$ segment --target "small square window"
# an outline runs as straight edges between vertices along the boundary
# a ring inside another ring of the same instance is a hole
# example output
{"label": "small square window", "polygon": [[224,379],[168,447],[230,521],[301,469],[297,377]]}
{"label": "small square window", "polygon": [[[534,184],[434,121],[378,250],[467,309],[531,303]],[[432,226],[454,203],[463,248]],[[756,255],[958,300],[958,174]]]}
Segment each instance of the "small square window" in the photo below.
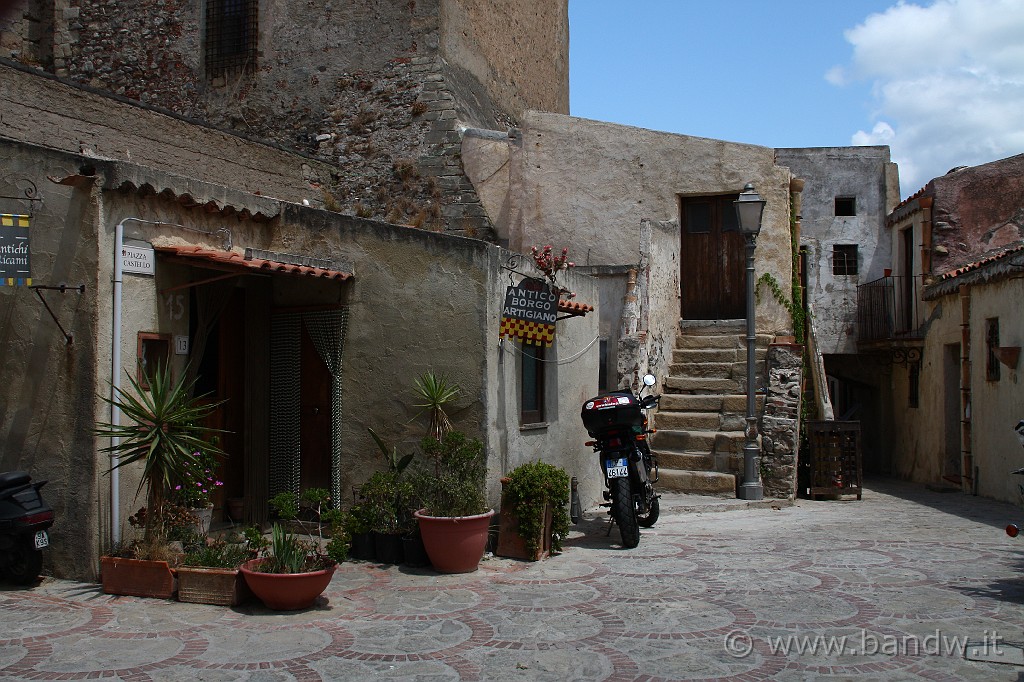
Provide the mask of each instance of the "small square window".
{"label": "small square window", "polygon": [[837,245],[833,245],[833,260],[832,269],[833,275],[841,276],[858,274],[858,246],[855,244]]}
{"label": "small square window", "polygon": [[145,332],[139,332],[137,350],[137,378],[142,389],[149,390],[149,377],[162,370],[170,356],[171,339],[170,335]]}
{"label": "small square window", "polygon": [[835,197],[835,216],[856,216],[856,202],[855,197]]}

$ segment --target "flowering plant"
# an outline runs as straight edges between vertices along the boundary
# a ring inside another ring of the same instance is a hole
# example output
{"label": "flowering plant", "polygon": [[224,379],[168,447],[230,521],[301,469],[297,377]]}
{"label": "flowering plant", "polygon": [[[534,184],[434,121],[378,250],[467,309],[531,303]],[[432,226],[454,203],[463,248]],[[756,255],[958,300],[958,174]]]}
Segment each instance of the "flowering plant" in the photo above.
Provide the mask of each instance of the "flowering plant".
{"label": "flowering plant", "polygon": [[194,463],[186,465],[185,475],[180,482],[172,486],[171,495],[172,499],[175,503],[187,508],[203,508],[209,506],[211,502],[211,497],[217,488],[223,486],[223,482],[217,479],[216,475],[217,459],[211,454],[197,451],[193,453]]}
{"label": "flowering plant", "polygon": [[571,299],[575,297],[575,293],[559,287],[556,281],[556,274],[560,271],[574,267],[575,263],[568,260],[568,247],[563,248],[560,254],[555,254],[551,245],[546,245],[542,249],[535,246],[531,247],[531,255],[537,268],[542,272],[559,294]]}

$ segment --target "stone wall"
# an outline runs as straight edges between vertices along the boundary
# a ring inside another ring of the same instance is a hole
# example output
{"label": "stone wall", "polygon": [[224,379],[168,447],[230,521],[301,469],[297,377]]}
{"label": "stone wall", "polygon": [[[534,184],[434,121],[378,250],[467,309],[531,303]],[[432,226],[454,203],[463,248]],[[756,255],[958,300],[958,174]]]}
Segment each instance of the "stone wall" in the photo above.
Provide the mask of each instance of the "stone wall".
{"label": "stone wall", "polygon": [[502,130],[515,123],[527,108],[568,111],[568,33],[567,0],[544,4],[543,9],[503,0],[376,0],[354,4],[319,0],[298,4],[284,0],[262,0],[259,4],[258,50],[255,62],[221,75],[207,78],[204,53],[205,3],[185,0],[25,0],[0,23],[0,41],[5,55],[80,84],[154,106],[194,120],[318,158],[337,167],[308,201],[337,212],[493,240],[491,225],[462,169],[458,145],[465,124]]}
{"label": "stone wall", "polygon": [[799,453],[802,362],[802,346],[793,345],[771,344],[766,357],[767,393],[761,424],[761,458],[760,467],[764,494],[765,498],[794,499],[796,494],[798,457]]}

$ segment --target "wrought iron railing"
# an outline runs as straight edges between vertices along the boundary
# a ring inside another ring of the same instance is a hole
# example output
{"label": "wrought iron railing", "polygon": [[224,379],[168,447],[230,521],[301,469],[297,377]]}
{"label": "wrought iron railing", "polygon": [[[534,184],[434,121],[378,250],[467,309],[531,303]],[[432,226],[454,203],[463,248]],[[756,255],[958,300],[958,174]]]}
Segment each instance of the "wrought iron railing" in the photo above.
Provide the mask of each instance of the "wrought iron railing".
{"label": "wrought iron railing", "polygon": [[858,286],[858,341],[862,342],[917,338],[921,336],[921,323],[918,278],[906,276],[887,276]]}

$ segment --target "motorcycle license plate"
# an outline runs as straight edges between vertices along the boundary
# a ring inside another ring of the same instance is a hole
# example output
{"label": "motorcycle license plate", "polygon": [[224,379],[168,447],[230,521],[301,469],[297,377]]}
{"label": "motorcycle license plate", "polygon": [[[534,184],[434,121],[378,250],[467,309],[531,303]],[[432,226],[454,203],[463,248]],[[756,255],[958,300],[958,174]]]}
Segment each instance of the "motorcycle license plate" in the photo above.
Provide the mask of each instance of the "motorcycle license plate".
{"label": "motorcycle license plate", "polygon": [[34,543],[35,549],[42,549],[48,546],[49,543],[47,531],[38,531],[34,537]]}
{"label": "motorcycle license plate", "polygon": [[608,479],[615,478],[628,477],[628,473],[627,458],[620,458],[618,459],[613,459],[605,460],[605,465]]}

